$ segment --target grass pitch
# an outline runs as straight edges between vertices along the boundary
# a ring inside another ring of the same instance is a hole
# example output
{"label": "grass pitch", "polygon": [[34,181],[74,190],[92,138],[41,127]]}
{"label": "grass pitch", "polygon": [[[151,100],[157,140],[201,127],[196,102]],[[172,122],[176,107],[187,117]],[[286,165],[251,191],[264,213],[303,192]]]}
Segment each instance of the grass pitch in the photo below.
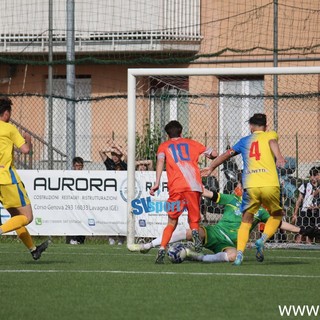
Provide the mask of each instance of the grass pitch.
{"label": "grass pitch", "polygon": [[[256,262],[253,250],[246,250],[246,259],[239,268],[226,263],[212,264],[185,261],[181,264],[171,264],[168,259],[165,265],[154,265],[156,249],[145,255],[129,252],[125,246],[111,246],[106,243],[91,243],[75,246],[53,242],[39,261],[34,261],[23,245],[15,242],[0,242],[0,265],[1,319],[11,320],[54,320],[73,319],[77,320],[150,319],[237,319],[299,319],[299,316],[280,316],[279,305],[319,305],[320,271],[320,252],[315,250],[308,251],[300,250],[267,250],[265,261],[261,263]],[[314,319],[311,315],[306,319]]]}

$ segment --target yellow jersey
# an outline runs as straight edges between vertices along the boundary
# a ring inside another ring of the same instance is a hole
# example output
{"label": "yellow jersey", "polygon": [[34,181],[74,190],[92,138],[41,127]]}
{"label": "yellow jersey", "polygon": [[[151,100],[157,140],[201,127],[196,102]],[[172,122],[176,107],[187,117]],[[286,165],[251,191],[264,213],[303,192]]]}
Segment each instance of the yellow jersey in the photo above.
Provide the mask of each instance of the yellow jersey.
{"label": "yellow jersey", "polygon": [[275,186],[279,186],[279,179],[274,156],[269,144],[269,140],[278,140],[278,134],[274,131],[255,131],[254,133],[239,140],[232,148],[237,153],[242,155],[243,163],[243,168],[242,181],[244,189],[254,187]]}
{"label": "yellow jersey", "polygon": [[12,184],[16,184],[21,181],[19,176],[16,171],[14,164],[14,158],[13,154],[14,146],[19,148],[26,143],[24,139],[16,127],[9,123],[0,120],[0,184],[3,185]]}

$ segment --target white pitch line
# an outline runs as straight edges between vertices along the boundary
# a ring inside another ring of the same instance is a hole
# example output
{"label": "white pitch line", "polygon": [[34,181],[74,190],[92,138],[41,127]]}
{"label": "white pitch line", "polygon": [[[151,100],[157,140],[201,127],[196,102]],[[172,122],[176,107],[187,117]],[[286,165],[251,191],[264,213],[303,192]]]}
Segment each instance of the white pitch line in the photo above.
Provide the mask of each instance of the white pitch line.
{"label": "white pitch line", "polygon": [[[55,252],[46,251],[45,254],[46,256],[53,255],[62,255],[60,256],[68,255],[75,256],[79,255],[84,256],[109,256],[107,257],[114,256],[127,256],[144,257],[153,256],[153,254],[151,253],[143,254],[138,254],[138,252],[115,253],[111,253],[109,252],[105,253],[101,252],[65,252],[53,251]],[[268,260],[287,259],[309,260],[320,260],[320,255],[319,257],[303,256],[278,256],[274,255],[276,256],[267,256]],[[22,254],[22,255],[26,254],[26,252],[16,251],[0,251],[0,254]]]}
{"label": "white pitch line", "polygon": [[47,270],[40,270],[22,269],[20,270],[0,270],[0,273],[98,273],[121,274],[134,274],[157,275],[161,274],[162,275],[174,275],[205,276],[236,276],[243,277],[241,276],[256,277],[274,277],[297,278],[320,278],[320,275],[300,275],[278,274],[263,274],[241,273],[212,273],[204,272],[206,273],[196,272],[175,272],[141,271],[134,271],[112,270],[55,270],[51,269]]}

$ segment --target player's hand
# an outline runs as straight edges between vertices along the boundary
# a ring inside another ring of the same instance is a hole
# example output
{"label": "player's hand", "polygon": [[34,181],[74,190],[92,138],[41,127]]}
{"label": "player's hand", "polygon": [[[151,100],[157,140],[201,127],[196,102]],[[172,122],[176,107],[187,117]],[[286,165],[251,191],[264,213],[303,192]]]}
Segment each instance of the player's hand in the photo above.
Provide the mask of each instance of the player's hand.
{"label": "player's hand", "polygon": [[212,173],[213,169],[210,167],[206,167],[200,170],[201,176],[202,177],[207,177]]}
{"label": "player's hand", "polygon": [[301,227],[299,233],[300,234],[304,236],[306,236],[310,238],[320,238],[320,229],[316,226],[312,226],[314,227]]}
{"label": "player's hand", "polygon": [[293,215],[291,219],[291,224],[295,224],[297,220],[297,216],[295,215]]}
{"label": "player's hand", "polygon": [[26,141],[27,142],[31,142],[31,135],[29,133],[25,132],[23,133],[23,137]]}
{"label": "player's hand", "polygon": [[151,194],[149,195],[154,196],[156,191],[159,189],[159,185],[155,184],[152,188],[151,186],[150,193]]}
{"label": "player's hand", "polygon": [[284,157],[280,157],[276,159],[276,166],[279,167],[283,168],[285,165],[287,161],[286,160]]}

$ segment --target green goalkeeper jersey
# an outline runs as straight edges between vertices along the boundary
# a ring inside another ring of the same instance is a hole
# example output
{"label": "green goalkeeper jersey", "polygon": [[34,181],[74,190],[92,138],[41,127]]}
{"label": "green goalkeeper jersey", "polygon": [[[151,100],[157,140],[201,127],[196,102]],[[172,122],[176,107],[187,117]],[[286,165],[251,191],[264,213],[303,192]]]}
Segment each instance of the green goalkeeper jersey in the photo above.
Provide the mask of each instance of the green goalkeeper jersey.
{"label": "green goalkeeper jersey", "polygon": [[[227,247],[236,247],[237,243],[237,233],[241,223],[242,215],[240,210],[241,198],[233,194],[224,194],[218,193],[218,197],[216,203],[224,206],[223,216],[217,224],[213,225],[204,226],[205,234],[205,242],[204,246],[208,249],[216,253],[223,251]],[[254,219],[251,230],[260,222],[266,222],[270,216],[268,212],[264,209],[260,208],[258,212],[254,215]]]}

